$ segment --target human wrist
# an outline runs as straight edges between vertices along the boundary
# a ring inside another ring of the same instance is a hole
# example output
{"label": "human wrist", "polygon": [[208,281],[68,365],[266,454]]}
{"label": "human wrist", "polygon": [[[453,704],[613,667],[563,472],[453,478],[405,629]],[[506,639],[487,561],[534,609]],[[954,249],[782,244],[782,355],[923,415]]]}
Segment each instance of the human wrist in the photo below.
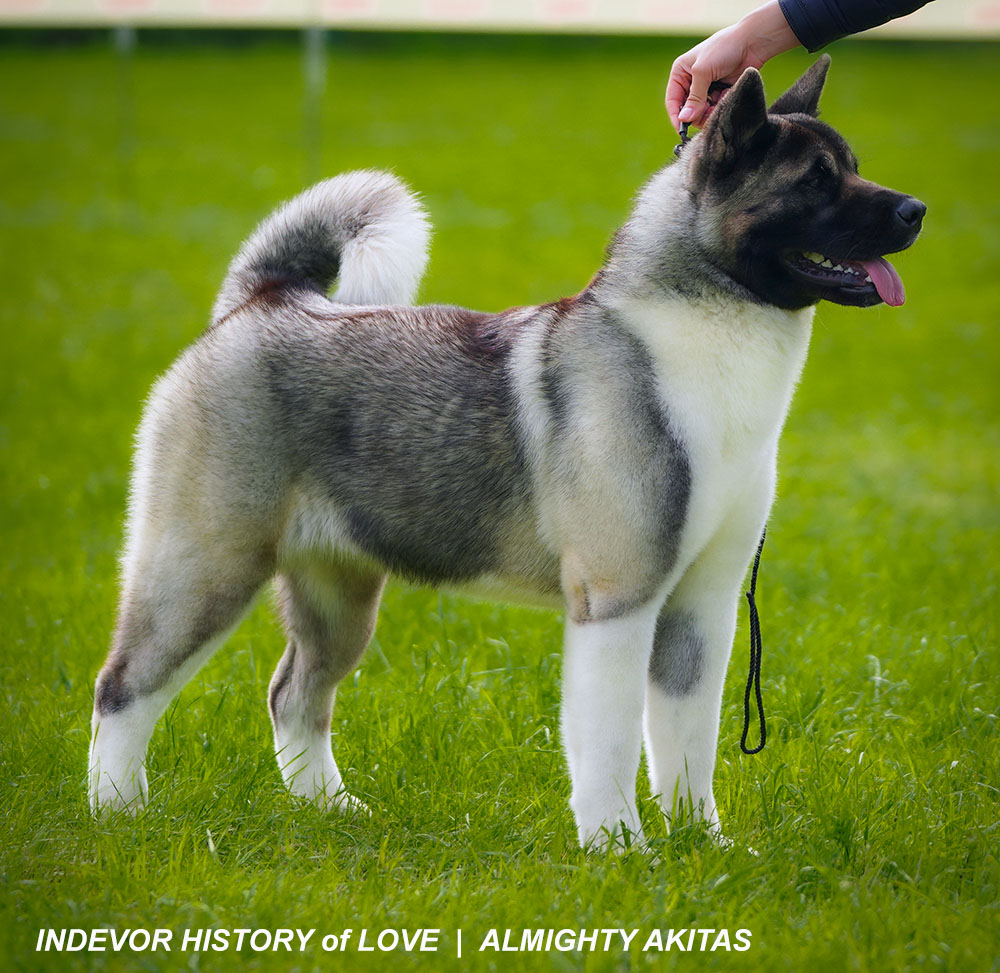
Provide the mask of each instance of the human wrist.
{"label": "human wrist", "polygon": [[778,0],[772,0],[745,15],[738,23],[737,28],[744,41],[745,50],[762,64],[773,57],[799,46],[800,42],[785,17]]}

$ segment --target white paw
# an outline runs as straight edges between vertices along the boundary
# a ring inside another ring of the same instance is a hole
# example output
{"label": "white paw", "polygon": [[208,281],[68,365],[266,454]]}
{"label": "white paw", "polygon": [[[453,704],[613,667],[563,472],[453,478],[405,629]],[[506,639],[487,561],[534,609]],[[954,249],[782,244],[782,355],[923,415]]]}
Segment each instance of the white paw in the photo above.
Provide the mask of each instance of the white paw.
{"label": "white paw", "polygon": [[334,811],[344,814],[371,817],[372,813],[368,805],[342,789],[325,806],[327,810]]}
{"label": "white paw", "polygon": [[596,832],[588,832],[578,829],[578,835],[581,847],[585,850],[600,853],[604,853],[610,850],[621,852],[647,849],[647,842],[641,826],[629,826],[624,821],[620,820],[610,825],[604,825]]}
{"label": "white paw", "polygon": [[117,772],[109,772],[103,768],[108,765],[97,763],[91,765],[89,773],[89,787],[91,812],[96,816],[109,812],[126,812],[133,815],[142,810],[148,800],[148,788],[145,769],[141,763],[134,770],[131,763]]}
{"label": "white paw", "polygon": [[623,850],[645,845],[645,839],[635,806],[628,806],[602,811],[595,806],[587,807],[581,802],[576,802],[574,808],[580,845],[584,848],[597,851],[603,851],[611,847]]}
{"label": "white paw", "polygon": [[345,814],[355,814],[371,817],[371,810],[364,802],[348,793],[340,780],[335,786],[323,785],[316,781],[311,787],[303,788],[291,787],[292,792],[297,794],[326,812]]}
{"label": "white paw", "polygon": [[356,813],[370,816],[370,809],[360,800],[349,794],[344,787],[343,781],[335,765],[326,767],[318,771],[308,765],[299,767],[300,761],[292,761],[290,765],[282,766],[282,773],[289,790],[294,794],[314,804],[322,810],[343,813]]}
{"label": "white paw", "polygon": [[88,761],[88,786],[91,811],[95,816],[105,811],[124,811],[134,814],[142,809],[149,797],[143,751],[135,745],[135,736],[127,732],[128,728],[108,719],[101,725],[95,719]]}

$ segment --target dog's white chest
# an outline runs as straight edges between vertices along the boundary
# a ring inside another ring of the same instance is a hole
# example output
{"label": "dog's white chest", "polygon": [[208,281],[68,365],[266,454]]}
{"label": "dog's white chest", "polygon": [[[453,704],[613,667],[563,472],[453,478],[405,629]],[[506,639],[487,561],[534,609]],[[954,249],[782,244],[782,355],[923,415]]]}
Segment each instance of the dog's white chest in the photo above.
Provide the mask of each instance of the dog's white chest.
{"label": "dog's white chest", "polygon": [[808,348],[813,308],[791,313],[773,308],[728,304],[696,306],[667,303],[640,308],[632,317],[654,360],[664,412],[688,451],[692,476],[691,504],[686,531],[696,550],[724,519],[748,487],[773,474],[778,439]]}

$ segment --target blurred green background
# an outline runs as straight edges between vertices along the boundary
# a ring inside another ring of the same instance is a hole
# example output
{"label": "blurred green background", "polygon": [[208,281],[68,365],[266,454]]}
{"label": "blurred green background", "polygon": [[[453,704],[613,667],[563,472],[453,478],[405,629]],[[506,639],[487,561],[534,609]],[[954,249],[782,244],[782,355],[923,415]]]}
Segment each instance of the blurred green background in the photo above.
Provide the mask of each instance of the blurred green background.
{"label": "blurred green background", "polygon": [[[131,440],[149,384],[201,330],[229,258],[260,217],[312,179],[356,167],[391,167],[423,195],[436,230],[423,299],[493,309],[554,299],[586,284],[642,180],[670,158],[675,140],[661,103],[669,65],[691,39],[329,34],[322,103],[306,96],[299,35],[141,32],[133,55],[117,54],[106,34],[0,33],[0,509],[3,839],[0,843],[0,920],[13,968],[135,968],[136,957],[33,955],[39,926],[438,925],[478,938],[492,925],[749,926],[754,932],[753,969],[998,969],[997,610],[1000,363],[1000,119],[995,44],[838,43],[822,112],[853,143],[864,176],[916,195],[929,205],[922,239],[894,261],[908,289],[903,309],[818,308],[812,353],[782,442],[781,480],[760,581],[765,693],[773,740],[758,759],[738,756],[746,625],[742,620],[725,699],[717,794],[735,849],[725,854],[683,829],[668,838],[651,825],[660,859],[589,860],[574,849],[557,733],[559,616],[393,588],[372,649],[338,703],[338,752],[351,784],[376,810],[371,822],[330,821],[285,797],[273,764],[263,694],[283,639],[265,602],[185,694],[154,737],[150,758],[153,805],[139,822],[97,826],[86,814],[83,780],[93,680],[109,641]],[[654,958],[633,955],[506,957],[503,967],[639,968]],[[782,56],[763,70],[774,97],[812,61],[805,53]],[[697,968],[731,969],[735,953],[691,958]],[[227,960],[225,954],[171,960],[197,969]],[[286,968],[287,960],[251,955],[247,965]],[[369,957],[344,955],[343,965],[374,969]]]}

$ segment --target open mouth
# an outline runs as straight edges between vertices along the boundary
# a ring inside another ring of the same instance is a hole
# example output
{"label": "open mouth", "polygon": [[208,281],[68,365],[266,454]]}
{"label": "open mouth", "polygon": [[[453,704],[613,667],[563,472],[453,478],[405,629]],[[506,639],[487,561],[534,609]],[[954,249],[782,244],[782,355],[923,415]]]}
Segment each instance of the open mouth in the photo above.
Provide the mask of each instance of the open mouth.
{"label": "open mouth", "polygon": [[865,260],[852,260],[828,257],[814,251],[793,251],[786,255],[786,263],[797,276],[823,289],[837,292],[851,303],[864,302],[866,297],[873,298],[872,303],[878,303],[879,299],[891,306],[901,306],[905,300],[905,291],[898,273],[886,259],[880,256]]}

